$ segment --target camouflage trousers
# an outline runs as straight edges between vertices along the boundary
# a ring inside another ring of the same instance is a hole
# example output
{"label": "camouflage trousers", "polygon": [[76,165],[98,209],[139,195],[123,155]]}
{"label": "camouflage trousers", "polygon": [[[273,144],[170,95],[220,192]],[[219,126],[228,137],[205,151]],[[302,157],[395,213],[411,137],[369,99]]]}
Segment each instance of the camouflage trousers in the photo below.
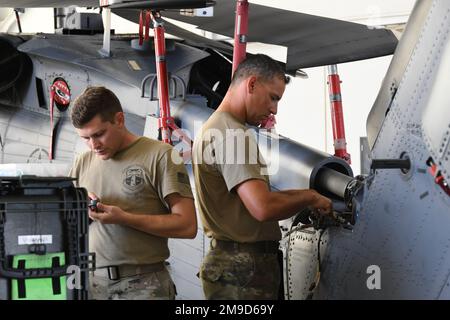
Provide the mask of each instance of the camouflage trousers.
{"label": "camouflage trousers", "polygon": [[107,277],[97,276],[91,272],[89,280],[90,284],[89,299],[96,300],[175,300],[175,286],[167,269],[161,271],[142,274],[126,277],[124,277],[118,280],[111,280]]}
{"label": "camouflage trousers", "polygon": [[276,253],[252,253],[240,251],[227,251],[216,248],[211,248],[201,264],[200,273],[205,298],[209,300],[221,300],[225,299],[240,300],[250,300],[254,299],[259,300],[268,299],[277,300],[281,276],[277,255]]}

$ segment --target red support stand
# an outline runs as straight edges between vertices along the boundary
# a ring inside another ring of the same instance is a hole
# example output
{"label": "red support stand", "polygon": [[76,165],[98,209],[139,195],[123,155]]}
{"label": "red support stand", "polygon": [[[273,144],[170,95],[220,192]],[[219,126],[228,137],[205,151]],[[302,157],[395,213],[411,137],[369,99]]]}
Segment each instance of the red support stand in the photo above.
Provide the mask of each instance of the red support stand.
{"label": "red support stand", "polygon": [[148,11],[140,13],[139,36],[139,43],[142,44],[144,40],[149,40],[149,28],[150,22],[152,22],[154,31],[155,58],[156,66],[157,82],[159,106],[160,115],[158,121],[158,127],[161,133],[161,140],[166,143],[172,144],[172,135],[187,147],[181,152],[182,159],[186,161],[190,160],[191,154],[192,140],[176,125],[171,115],[170,110],[168,76],[166,61],[166,54],[164,28],[160,13],[156,11]]}
{"label": "red support stand", "polygon": [[241,61],[245,59],[246,55],[246,50],[248,27],[248,11],[249,5],[247,0],[237,0],[236,5],[235,29],[234,40],[233,60],[232,71],[233,75]]}
{"label": "red support stand", "polygon": [[[237,0],[236,3],[235,26],[233,55],[232,76],[239,65],[246,57],[246,50],[248,29],[249,5],[248,0]],[[260,124],[260,127],[266,129],[273,129],[276,123],[275,115],[271,115],[267,120]]]}
{"label": "red support stand", "polygon": [[160,115],[158,124],[161,131],[162,142],[172,144],[170,127],[174,122],[171,116],[170,111],[167,74],[166,57],[165,41],[163,23],[159,12],[151,12],[151,19],[153,23],[155,51],[155,56],[157,79],[158,96],[159,102]]}
{"label": "red support stand", "polygon": [[334,144],[335,152],[335,156],[343,159],[349,164],[351,164],[351,158],[349,154],[346,149],[346,143],[344,122],[342,104],[342,100],[340,84],[340,80],[337,69],[337,65],[329,65],[328,68],[328,83],[330,100],[331,108],[331,112],[333,131]]}

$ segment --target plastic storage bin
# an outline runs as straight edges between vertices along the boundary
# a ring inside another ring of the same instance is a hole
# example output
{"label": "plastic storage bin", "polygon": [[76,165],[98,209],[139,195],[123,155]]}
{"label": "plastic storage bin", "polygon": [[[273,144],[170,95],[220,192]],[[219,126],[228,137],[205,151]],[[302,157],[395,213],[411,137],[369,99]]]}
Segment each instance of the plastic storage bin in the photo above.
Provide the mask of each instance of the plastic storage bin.
{"label": "plastic storage bin", "polygon": [[48,178],[32,176],[21,177],[0,177],[0,299],[9,299],[28,300],[32,299],[61,300],[83,300],[88,298],[89,270],[95,269],[95,255],[88,253],[88,232],[89,222],[87,206],[88,198],[86,189],[73,187],[72,178]]}

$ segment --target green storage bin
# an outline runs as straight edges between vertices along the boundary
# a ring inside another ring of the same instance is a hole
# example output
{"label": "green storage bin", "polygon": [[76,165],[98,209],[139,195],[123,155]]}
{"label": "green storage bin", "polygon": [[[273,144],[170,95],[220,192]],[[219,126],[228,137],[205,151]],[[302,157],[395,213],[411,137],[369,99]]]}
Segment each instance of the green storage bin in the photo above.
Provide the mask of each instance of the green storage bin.
{"label": "green storage bin", "polygon": [[[41,278],[17,280],[13,279],[11,287],[12,290],[11,295],[12,300],[66,300],[67,296],[66,287],[66,276],[54,278]],[[63,266],[65,263],[64,253],[49,253],[51,254],[40,255],[34,254],[18,255],[13,257],[13,267],[16,268],[32,269],[37,268],[48,268],[55,267],[55,260],[59,266]]]}

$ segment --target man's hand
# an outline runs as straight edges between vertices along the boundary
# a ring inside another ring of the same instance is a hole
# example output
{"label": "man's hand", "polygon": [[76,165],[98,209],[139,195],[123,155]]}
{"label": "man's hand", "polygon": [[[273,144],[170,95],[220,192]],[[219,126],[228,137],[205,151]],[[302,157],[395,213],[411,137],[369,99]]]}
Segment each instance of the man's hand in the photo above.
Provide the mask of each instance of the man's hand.
{"label": "man's hand", "polygon": [[123,221],[126,214],[122,209],[116,206],[111,206],[100,203],[97,203],[98,212],[92,211],[94,210],[89,210],[89,217],[95,221],[98,221],[103,224],[121,224]]}
{"label": "man's hand", "polygon": [[90,192],[88,192],[89,202],[88,206],[89,212],[89,217],[91,212],[98,212],[97,204],[100,200],[94,193]]}
{"label": "man's hand", "polygon": [[309,191],[312,193],[313,201],[311,205],[310,206],[313,210],[314,211],[321,215],[328,215],[332,216],[333,214],[333,210],[332,201],[328,198],[323,196],[316,191],[311,189]]}

